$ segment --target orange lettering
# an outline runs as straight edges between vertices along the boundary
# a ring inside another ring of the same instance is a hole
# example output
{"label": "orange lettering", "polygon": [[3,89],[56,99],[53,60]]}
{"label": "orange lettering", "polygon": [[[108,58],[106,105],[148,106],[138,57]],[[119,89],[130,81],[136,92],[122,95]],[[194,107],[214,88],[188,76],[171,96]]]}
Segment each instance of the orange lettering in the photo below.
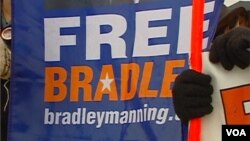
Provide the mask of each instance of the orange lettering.
{"label": "orange lettering", "polygon": [[[92,87],[90,83],[92,81],[93,77],[93,72],[91,68],[87,66],[74,66],[72,67],[71,68],[71,90],[70,101],[75,102],[79,101],[79,90],[81,87],[84,91],[84,96],[83,101],[92,101]],[[81,74],[84,74],[84,79],[80,80],[81,78],[80,79]]]}
{"label": "orange lettering", "polygon": [[163,78],[162,86],[161,90],[160,97],[172,97],[171,88],[170,89],[171,85],[171,84],[175,79],[177,75],[173,73],[173,69],[177,67],[184,67],[185,63],[185,60],[168,60],[170,61],[166,61],[165,66],[165,70]]}
{"label": "orange lettering", "polygon": [[146,62],[144,68],[143,72],[140,86],[139,97],[143,98],[144,97],[157,97],[157,95],[158,91],[156,90],[150,90],[148,89],[150,84],[149,85],[151,78],[153,66],[154,63],[152,62]]}
{"label": "orange lettering", "polygon": [[123,64],[121,67],[121,100],[130,100],[135,96],[138,82],[139,77],[139,73],[140,69],[138,64],[134,63],[130,63],[132,64]]}
{"label": "orange lettering", "polygon": [[117,93],[117,89],[115,81],[114,72],[112,66],[113,65],[103,65],[102,71],[101,72],[100,79],[97,86],[96,93],[94,99],[96,101],[101,101],[104,94],[110,95],[109,96],[109,100],[112,101],[117,101],[118,99]]}
{"label": "orange lettering", "polygon": [[[66,79],[67,77],[67,73],[65,69],[60,67],[52,67],[48,68],[45,68],[45,92],[44,101],[47,102],[56,102],[63,101],[65,98],[67,94],[67,88],[65,84]],[[57,90],[57,93],[54,92]]]}

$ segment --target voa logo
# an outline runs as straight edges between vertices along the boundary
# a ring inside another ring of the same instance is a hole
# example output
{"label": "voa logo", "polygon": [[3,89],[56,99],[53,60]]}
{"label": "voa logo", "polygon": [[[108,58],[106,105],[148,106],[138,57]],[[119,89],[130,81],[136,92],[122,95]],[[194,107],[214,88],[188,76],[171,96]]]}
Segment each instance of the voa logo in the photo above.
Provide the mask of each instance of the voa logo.
{"label": "voa logo", "polygon": [[246,136],[246,133],[244,129],[226,129],[226,132],[228,136]]}

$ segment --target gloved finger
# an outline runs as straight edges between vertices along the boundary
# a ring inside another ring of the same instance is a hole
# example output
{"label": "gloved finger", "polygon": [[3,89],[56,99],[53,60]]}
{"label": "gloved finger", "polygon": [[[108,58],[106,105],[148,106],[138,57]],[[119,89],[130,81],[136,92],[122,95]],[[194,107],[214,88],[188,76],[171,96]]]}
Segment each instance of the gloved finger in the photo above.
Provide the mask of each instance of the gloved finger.
{"label": "gloved finger", "polygon": [[197,107],[196,109],[191,108],[186,112],[189,112],[190,116],[191,114],[190,119],[191,119],[199,117],[201,117],[212,112],[213,110],[213,109],[212,105],[208,105],[208,106],[201,107]]}
{"label": "gloved finger", "polygon": [[233,64],[234,64],[240,68],[244,69],[245,68],[249,66],[250,62],[250,50],[249,52],[250,46],[250,37],[243,37],[245,38],[236,39],[232,41],[233,43],[228,45],[228,51],[230,55],[230,59],[232,60]]}
{"label": "gloved finger", "polygon": [[176,77],[175,83],[193,83],[201,85],[206,85],[210,83],[211,82],[211,78],[210,76],[196,71],[191,69],[190,69],[183,71],[181,74]]}
{"label": "gloved finger", "polygon": [[217,37],[216,38],[213,42],[211,47],[209,51],[209,59],[212,63],[216,63],[220,62],[220,56],[222,52],[223,54],[224,47],[226,43],[226,39],[225,36],[221,35]]}
{"label": "gloved finger", "polygon": [[214,42],[210,49],[209,54],[209,60],[214,63],[218,63],[220,61],[219,58],[219,57],[215,43]]}
{"label": "gloved finger", "polygon": [[185,84],[180,84],[174,87],[173,90],[173,96],[178,97],[205,97],[209,96],[213,93],[213,89],[212,85],[209,84],[205,86],[203,86],[191,83],[183,83]]}
{"label": "gloved finger", "polygon": [[228,56],[226,50],[227,43],[230,36],[229,35],[231,34],[224,34],[226,35],[221,35],[219,36],[214,40],[210,50],[209,51],[209,58],[210,62],[215,63],[216,63],[220,62],[225,69],[230,70],[233,68],[233,64],[229,57]]}
{"label": "gloved finger", "polygon": [[249,66],[250,58],[250,51],[249,53],[250,45],[250,29],[248,28],[243,27],[239,27],[234,29],[230,32],[230,36],[228,40],[227,47],[227,52],[229,57],[233,64],[243,69]]}
{"label": "gloved finger", "polygon": [[182,111],[178,111],[178,109],[174,110],[177,111],[177,115],[181,120],[183,122],[187,122],[192,119],[195,118],[201,117],[212,112],[213,111],[213,107],[210,105],[203,107],[199,107],[195,109],[194,108],[190,108]]}
{"label": "gloved finger", "polygon": [[195,108],[204,107],[210,105],[212,101],[212,97],[210,96],[206,96],[208,97],[203,98],[205,97],[190,97],[186,99],[187,100],[183,102],[184,104],[182,105],[185,105],[187,107],[197,109]]}
{"label": "gloved finger", "polygon": [[232,69],[234,65],[225,48],[226,46],[222,49],[219,49],[218,52],[220,55],[219,59],[220,57],[220,62],[223,68],[227,70],[231,70]]}

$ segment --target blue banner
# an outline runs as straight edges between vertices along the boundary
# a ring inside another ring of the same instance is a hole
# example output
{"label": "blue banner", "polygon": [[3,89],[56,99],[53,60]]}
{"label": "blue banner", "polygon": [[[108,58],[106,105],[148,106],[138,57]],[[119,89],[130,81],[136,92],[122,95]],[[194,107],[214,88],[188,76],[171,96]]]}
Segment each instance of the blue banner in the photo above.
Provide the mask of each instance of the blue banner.
{"label": "blue banner", "polygon": [[[183,132],[180,121],[176,115],[172,103],[171,87],[176,76],[182,71],[189,68],[189,57],[192,14],[192,0],[176,0],[171,2],[166,0],[106,1],[91,0],[87,1],[73,0],[13,0],[13,54],[11,84],[11,100],[9,129],[8,140],[13,141],[181,141],[183,137]],[[208,48],[214,34],[222,1],[207,0],[205,4],[204,35],[204,51]]]}

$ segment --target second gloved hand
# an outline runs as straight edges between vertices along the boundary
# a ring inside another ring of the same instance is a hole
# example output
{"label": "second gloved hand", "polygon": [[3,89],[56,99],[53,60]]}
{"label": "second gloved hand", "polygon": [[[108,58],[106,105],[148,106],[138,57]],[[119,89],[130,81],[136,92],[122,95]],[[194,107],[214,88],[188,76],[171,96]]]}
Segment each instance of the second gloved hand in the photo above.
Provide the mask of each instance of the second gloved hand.
{"label": "second gloved hand", "polygon": [[191,70],[186,70],[179,75],[177,77],[174,83],[173,90],[172,88],[173,98],[173,102],[175,111],[178,116],[181,120],[183,122],[188,122],[190,119],[203,116],[212,112],[213,107],[211,105],[212,100],[211,95],[213,91],[213,89],[211,85],[210,86],[211,77],[208,75],[203,74],[190,69]]}
{"label": "second gloved hand", "polygon": [[227,70],[231,70],[234,66],[235,65],[243,69],[249,66],[250,62],[250,29],[245,27],[237,27],[227,33],[224,34],[217,37],[213,42],[213,43],[209,52],[209,60],[214,63],[216,63],[220,62],[225,69]]}

